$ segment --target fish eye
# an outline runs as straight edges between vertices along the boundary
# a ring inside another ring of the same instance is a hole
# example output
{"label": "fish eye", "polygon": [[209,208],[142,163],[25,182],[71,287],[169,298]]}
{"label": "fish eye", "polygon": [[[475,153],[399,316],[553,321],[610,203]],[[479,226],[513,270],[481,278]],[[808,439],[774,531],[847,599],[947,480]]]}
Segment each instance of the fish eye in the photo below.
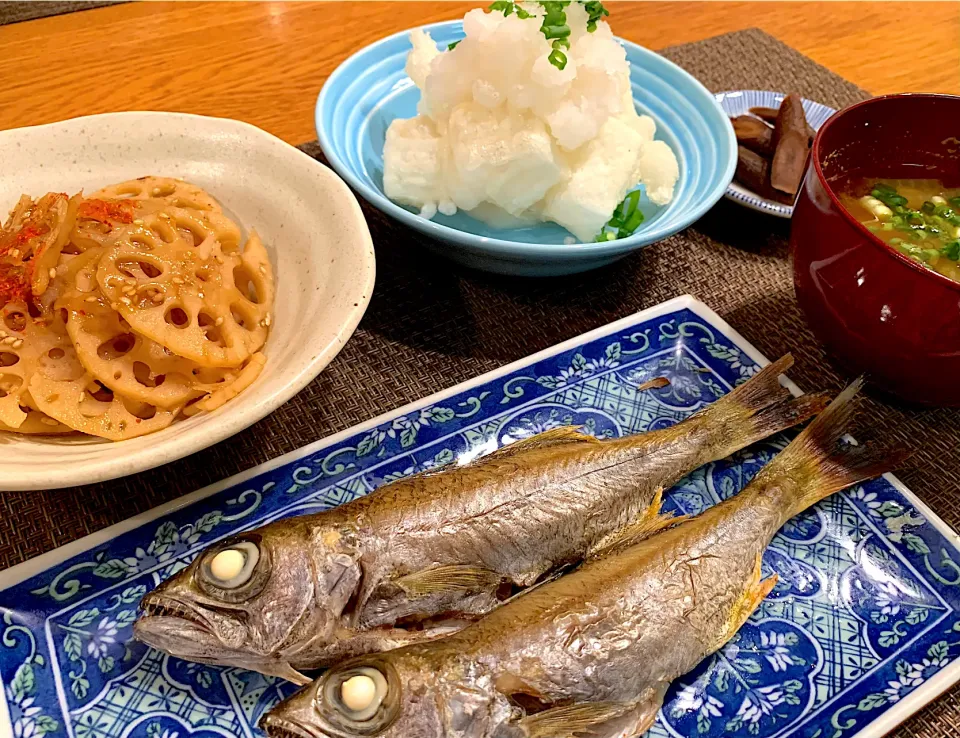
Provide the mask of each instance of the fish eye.
{"label": "fish eye", "polygon": [[266,581],[265,571],[269,568],[261,564],[266,555],[258,541],[246,539],[235,539],[224,543],[206,553],[199,566],[197,579],[202,588],[209,594],[230,601],[240,601],[248,599],[258,593]]}
{"label": "fish eye", "polygon": [[315,701],[317,709],[323,717],[335,727],[364,735],[372,735],[385,729],[394,719],[398,710],[400,685],[392,670],[368,665],[359,665],[338,669],[325,675],[318,686]]}
{"label": "fish eye", "polygon": [[246,583],[250,578],[259,559],[259,549],[255,544],[249,541],[241,541],[230,547],[221,549],[211,556],[207,562],[207,574],[217,585],[226,589],[234,589]]}

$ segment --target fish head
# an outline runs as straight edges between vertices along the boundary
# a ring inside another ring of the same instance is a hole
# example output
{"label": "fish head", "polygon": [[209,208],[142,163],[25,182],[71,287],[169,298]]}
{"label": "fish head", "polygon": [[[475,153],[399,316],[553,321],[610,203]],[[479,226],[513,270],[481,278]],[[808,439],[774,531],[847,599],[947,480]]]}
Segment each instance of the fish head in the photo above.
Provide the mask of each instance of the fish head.
{"label": "fish head", "polygon": [[151,646],[188,660],[237,666],[306,683],[307,679],[293,671],[286,658],[285,648],[297,635],[323,625],[315,616],[324,612],[316,606],[317,569],[309,531],[305,526],[289,521],[278,522],[228,538],[207,548],[186,568],[165,581],[141,600],[141,614],[134,626],[135,637]]}
{"label": "fish head", "polygon": [[444,651],[429,644],[353,659],[328,670],[321,677],[280,703],[260,720],[260,728],[271,738],[523,738],[514,721],[518,711],[493,687],[493,680],[477,665],[462,665],[455,656],[437,656]]}

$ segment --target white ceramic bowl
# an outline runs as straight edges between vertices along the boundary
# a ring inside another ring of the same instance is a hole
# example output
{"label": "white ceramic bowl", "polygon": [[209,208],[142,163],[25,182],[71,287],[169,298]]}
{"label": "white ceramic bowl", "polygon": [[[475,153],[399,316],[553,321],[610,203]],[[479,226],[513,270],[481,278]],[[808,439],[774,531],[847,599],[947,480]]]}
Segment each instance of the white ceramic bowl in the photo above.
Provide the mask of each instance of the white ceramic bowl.
{"label": "white ceramic bowl", "polygon": [[233,120],[158,112],[128,112],[85,117],[52,124],[0,132],[0,211],[7,212],[22,192],[37,196],[48,191],[76,192],[146,175],[179,177],[207,189],[246,230],[257,228],[276,268],[277,295],[273,323],[265,349],[267,364],[255,384],[217,411],[180,421],[159,432],[118,443],[86,437],[45,439],[0,432],[0,490],[57,488],[106,480],[152,468],[206,448],[255,423],[296,394],[328,364],[353,333],[368,304],[374,284],[375,260],[370,234],[358,204],[348,187],[328,168],[275,137],[251,125]]}

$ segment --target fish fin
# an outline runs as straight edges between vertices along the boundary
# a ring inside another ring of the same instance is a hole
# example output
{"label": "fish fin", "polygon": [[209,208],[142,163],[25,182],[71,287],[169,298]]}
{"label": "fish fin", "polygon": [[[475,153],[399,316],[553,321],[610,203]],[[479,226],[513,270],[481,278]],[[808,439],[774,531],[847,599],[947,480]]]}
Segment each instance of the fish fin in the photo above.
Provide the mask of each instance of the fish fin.
{"label": "fish fin", "polygon": [[623,716],[635,707],[631,704],[608,702],[589,702],[551,708],[523,718],[517,724],[524,732],[527,738],[579,738],[587,734],[594,736],[594,728],[612,720]]}
{"label": "fish fin", "polygon": [[489,458],[494,455],[509,455],[513,453],[551,446],[574,443],[584,443],[597,444],[602,443],[599,439],[581,432],[574,426],[563,426],[539,433],[535,435],[520,439],[501,448],[483,458]]}
{"label": "fish fin", "polygon": [[749,380],[694,416],[709,429],[716,443],[714,458],[723,458],[755,442],[796,425],[819,413],[827,405],[827,396],[820,394],[804,395],[795,399],[779,382],[779,376],[793,365],[793,357],[789,354],[770,364]]}
{"label": "fish fin", "polygon": [[277,667],[270,672],[274,676],[276,676],[291,682],[299,686],[305,686],[312,683],[313,679],[309,678],[298,670],[293,668],[288,662],[278,662]]}
{"label": "fish fin", "polygon": [[552,708],[521,719],[517,724],[528,738],[623,738],[642,735],[652,725],[661,706],[668,684],[664,683],[653,688],[648,688],[638,701],[627,703],[601,702],[576,704]]}
{"label": "fish fin", "polygon": [[408,574],[394,579],[392,583],[401,588],[408,596],[416,598],[449,591],[464,592],[482,592],[496,587],[502,579],[501,575],[486,568],[464,565],[445,565],[430,568]]}
{"label": "fish fin", "polygon": [[755,568],[747,587],[735,606],[726,628],[719,637],[717,642],[711,651],[717,651],[735,635],[775,587],[778,581],[778,576],[774,574],[766,579],[762,579],[762,554],[757,554]]}
{"label": "fish fin", "polygon": [[671,513],[662,514],[660,510],[662,505],[663,490],[661,486],[656,492],[653,501],[640,518],[618,530],[600,539],[587,553],[585,558],[592,559],[601,557],[630,546],[663,530],[679,523],[689,516],[676,516]]}
{"label": "fish fin", "polygon": [[900,463],[908,454],[902,451],[844,442],[843,438],[855,409],[854,397],[863,385],[862,379],[858,379],[837,396],[822,413],[761,471],[755,483],[787,477],[795,483],[792,504],[784,512],[784,521],[832,494],[856,483],[879,475]]}

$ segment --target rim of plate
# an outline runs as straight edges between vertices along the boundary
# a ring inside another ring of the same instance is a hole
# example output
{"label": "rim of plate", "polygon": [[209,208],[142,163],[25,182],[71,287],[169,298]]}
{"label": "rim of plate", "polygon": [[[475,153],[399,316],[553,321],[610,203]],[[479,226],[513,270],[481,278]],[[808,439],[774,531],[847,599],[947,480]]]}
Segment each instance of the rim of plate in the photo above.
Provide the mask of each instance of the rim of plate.
{"label": "rim of plate", "polygon": [[[0,141],[12,138],[19,132],[58,128],[67,125],[81,125],[94,120],[143,117],[180,119],[213,121],[224,128],[234,127],[303,158],[305,165],[319,167],[332,187],[340,190],[352,214],[363,226],[361,230],[366,264],[366,279],[358,287],[359,296],[335,334],[323,349],[309,357],[301,371],[268,397],[258,399],[232,411],[223,411],[218,423],[192,439],[191,443],[177,443],[178,439],[191,438],[190,434],[172,435],[163,440],[162,450],[152,446],[114,457],[88,461],[66,469],[49,469],[24,473],[14,481],[5,480],[5,488],[13,490],[53,489],[102,482],[143,472],[201,451],[231,437],[266,417],[297,394],[319,375],[340,352],[355,331],[369,304],[375,283],[376,264],[373,243],[363,212],[355,195],[331,169],[299,149],[255,125],[235,119],[187,113],[160,111],[121,111],[68,118],[60,121],[0,131]],[[123,443],[94,439],[96,446],[105,449],[123,450]]]}
{"label": "rim of plate", "polygon": [[653,57],[685,77],[707,100],[711,101],[720,115],[728,124],[723,128],[732,153],[716,186],[673,223],[658,224],[650,230],[613,241],[598,243],[578,243],[566,245],[533,243],[480,236],[429,220],[409,211],[394,203],[381,192],[360,179],[340,158],[332,145],[326,128],[321,125],[321,114],[334,82],[346,74],[345,69],[359,57],[376,47],[409,35],[414,30],[451,29],[462,32],[462,20],[449,20],[410,28],[391,34],[363,47],[340,63],[323,84],[315,106],[315,126],[321,147],[332,168],[369,202],[380,210],[409,226],[441,240],[453,241],[466,246],[482,246],[486,252],[508,256],[541,256],[549,249],[562,248],[572,256],[582,254],[615,254],[659,241],[682,230],[698,220],[723,197],[733,177],[737,161],[737,146],[734,132],[727,115],[713,93],[691,74],[662,55],[618,36],[614,38],[625,47],[644,56]]}
{"label": "rim of plate", "polygon": [[[778,202],[762,197],[738,182],[732,179],[724,194],[725,198],[756,211],[787,219],[792,217],[794,206]],[[815,132],[837,111],[833,108],[805,97],[801,97],[808,120]],[[788,94],[769,90],[742,89],[744,90],[731,90],[714,93],[714,97],[723,110],[722,101],[737,96],[754,95],[769,99],[770,102],[780,103]],[[809,106],[814,109],[820,120],[815,124],[809,120],[810,112],[805,109]],[[748,107],[754,107],[762,103],[762,99],[746,107],[740,114],[749,114]],[[728,116],[732,113],[724,109],[724,114]]]}

